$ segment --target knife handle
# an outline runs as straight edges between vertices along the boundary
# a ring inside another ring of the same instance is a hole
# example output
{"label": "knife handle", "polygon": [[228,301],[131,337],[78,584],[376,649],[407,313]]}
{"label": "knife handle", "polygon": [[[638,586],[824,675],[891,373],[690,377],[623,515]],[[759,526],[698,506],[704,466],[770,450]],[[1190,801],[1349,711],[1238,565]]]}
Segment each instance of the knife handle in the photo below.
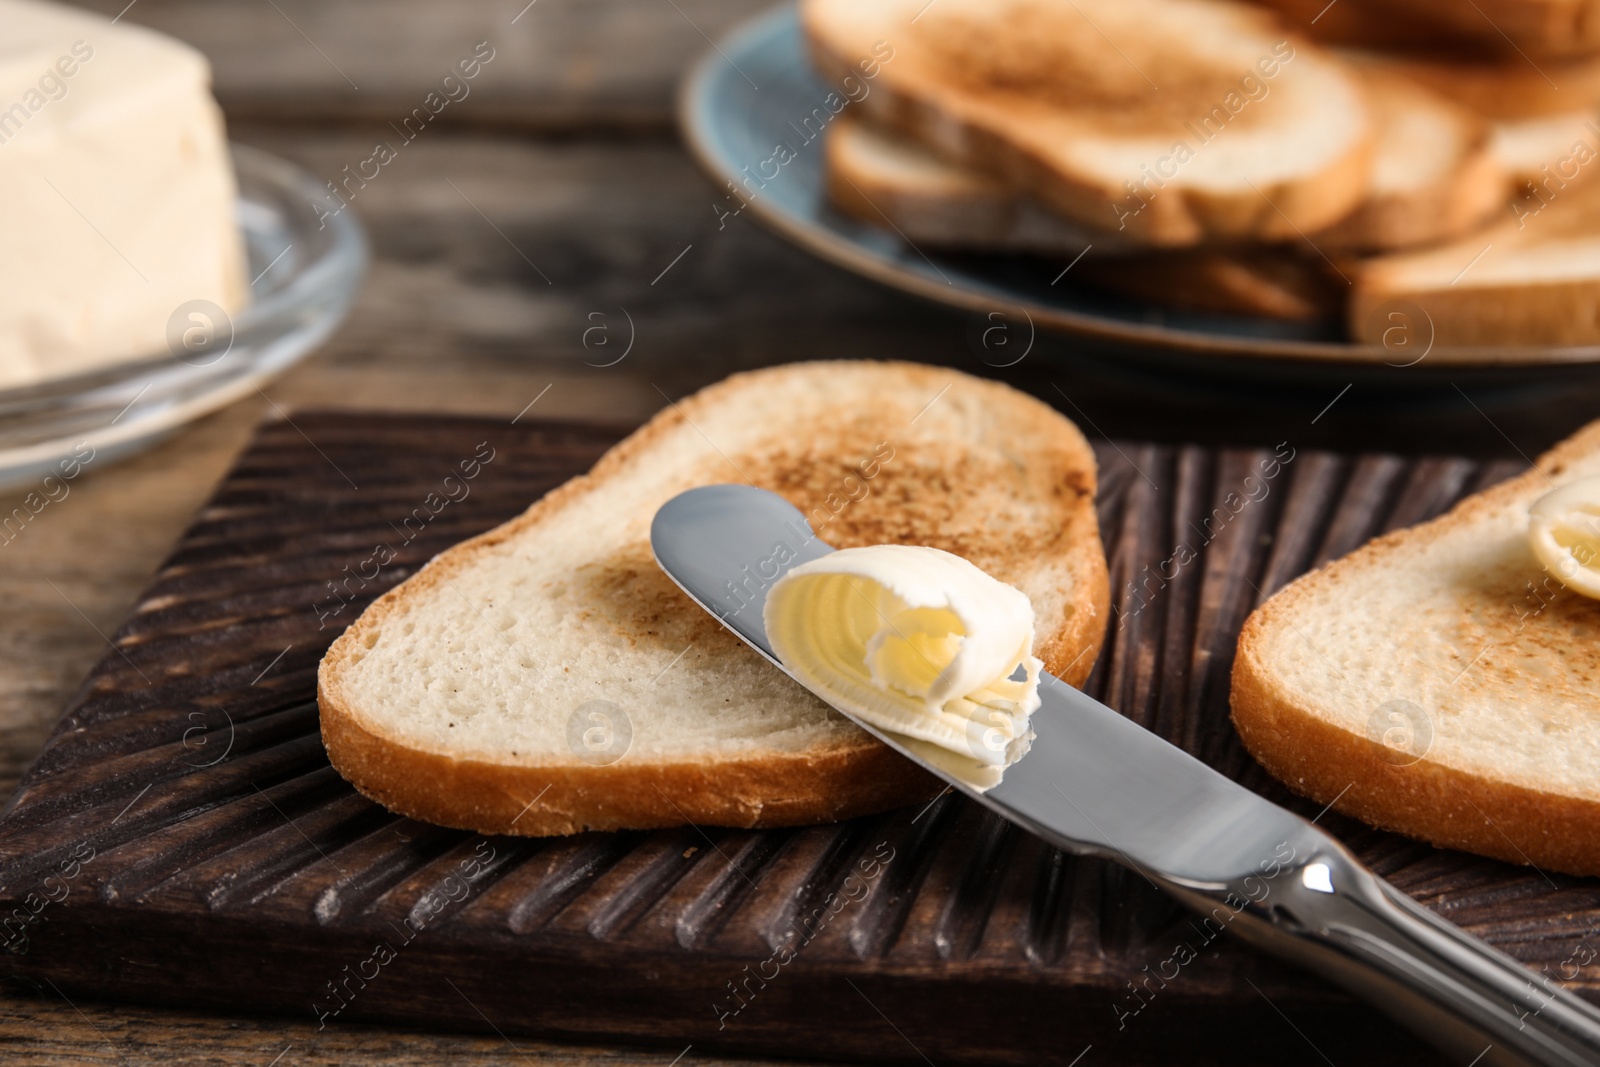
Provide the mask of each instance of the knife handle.
{"label": "knife handle", "polygon": [[1600,1010],[1421,906],[1363,866],[1337,842],[1308,826],[1296,860],[1269,879],[1258,874],[1221,886],[1171,886],[1177,896],[1215,917],[1219,904],[1228,909],[1229,927],[1259,948],[1320,973],[1368,1001],[1426,1039],[1478,1067],[1593,1067],[1600,1062]]}

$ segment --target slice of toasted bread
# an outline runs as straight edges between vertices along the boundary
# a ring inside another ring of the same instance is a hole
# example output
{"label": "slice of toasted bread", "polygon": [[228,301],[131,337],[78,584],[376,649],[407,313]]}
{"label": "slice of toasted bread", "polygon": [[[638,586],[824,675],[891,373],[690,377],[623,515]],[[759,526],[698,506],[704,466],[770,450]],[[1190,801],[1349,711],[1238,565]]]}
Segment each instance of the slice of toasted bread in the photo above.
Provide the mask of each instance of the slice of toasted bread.
{"label": "slice of toasted bread", "polygon": [[1466,47],[1468,55],[1480,55],[1483,49],[1443,31],[1435,22],[1361,0],[1254,0],[1281,15],[1296,31],[1319,43],[1331,46],[1368,49],[1412,50],[1420,54],[1437,54],[1443,49],[1452,60]]}
{"label": "slice of toasted bread", "polygon": [[1117,294],[1194,310],[1291,320],[1313,320],[1332,316],[1343,306],[1323,265],[1281,248],[1142,250],[1112,235],[1093,234],[1062,220],[986,173],[945,160],[916,142],[841,115],[826,134],[825,167],[828,194],[839,209],[868,223],[891,227],[912,243],[994,252],[1024,252],[1069,258],[1075,279]]}
{"label": "slice of toasted bread", "polygon": [[[1504,202],[1507,178],[1489,149],[1489,126],[1481,117],[1393,71],[1387,59],[1363,54],[1346,56],[1359,76],[1375,121],[1377,133],[1368,193],[1353,212],[1312,238],[1317,246],[1340,251],[1382,251],[1438,242],[1471,230]],[[1098,234],[1060,218],[991,174],[944,158],[915,140],[842,115],[825,136],[825,172],[829,197],[844,212],[878,225],[891,225],[913,242],[990,250],[1075,255],[1092,245],[1098,255],[1138,248],[1121,234]],[[1248,294],[1255,286],[1236,285],[1253,271],[1248,253],[1206,252],[1169,262],[1203,274],[1218,266],[1217,284],[1192,290],[1206,307],[1215,304],[1206,294],[1216,293],[1235,310],[1286,317],[1307,317],[1304,301],[1269,300],[1261,310],[1229,300],[1225,293]],[[1135,278],[1124,263],[1106,269],[1106,281]],[[1272,256],[1265,269],[1297,260],[1297,256]],[[1150,278],[1173,277],[1167,270],[1155,270]],[[1326,300],[1310,315],[1328,310]]]}
{"label": "slice of toasted bread", "polygon": [[1600,473],[1600,424],[1596,422],[1540,459],[1533,471],[1464,501],[1444,517],[1379,539],[1284,588],[1249,617],[1240,637],[1232,684],[1233,720],[1246,747],[1273,775],[1298,792],[1376,825],[1446,846],[1574,874],[1600,874],[1600,603],[1566,590],[1538,563],[1527,543],[1528,505],[1555,486]]}
{"label": "slice of toasted bread", "polygon": [[1474,44],[1486,51],[1505,55],[1519,54],[1531,63],[1537,58],[1593,55],[1600,51],[1600,0],[1470,0],[1466,4],[1455,0],[1358,0],[1359,5],[1377,18],[1410,20],[1438,27],[1442,36]]}
{"label": "slice of toasted bread", "polygon": [[[739,375],[671,406],[605,455],[589,474],[568,482],[507,524],[447,551],[373,604],[333,645],[318,670],[322,733],[333,766],[365,795],[402,814],[448,826],[525,835],[682,825],[780,826],[839,819],[914,802],[938,791],[938,783],[789,680],[682,593],[654,562],[647,535],[654,512],[669,498],[696,485],[747,480],[780,493],[809,515],[818,535],[836,547],[895,542],[937,546],[961,555],[1029,594],[1038,616],[1036,652],[1049,669],[1075,684],[1087,676],[1101,641],[1109,594],[1094,505],[1095,461],[1078,429],[1047,406],[1003,385],[936,368],[892,363],[818,362]],[[753,576],[775,561],[750,560]]]}
{"label": "slice of toasted bread", "polygon": [[949,161],[911,139],[841,115],[828,129],[824,141],[825,182],[829,198],[841,211],[873,225],[894,227],[912,243],[990,251],[1015,251],[1074,256],[1091,244],[1106,252],[1128,244],[1112,235],[1093,232],[1059,217],[984,171]]}
{"label": "slice of toasted bread", "polygon": [[1520,120],[1574,113],[1600,113],[1600,57],[1547,58],[1536,66],[1517,55],[1484,59],[1391,55],[1386,58],[1393,69],[1486,117],[1501,120]]}
{"label": "slice of toasted bread", "polygon": [[1504,222],[1437,248],[1375,257],[1344,268],[1354,283],[1347,317],[1350,336],[1374,344],[1384,344],[1386,331],[1404,326],[1414,352],[1432,347],[1488,345],[1557,346],[1600,343],[1600,183],[1591,183],[1514,203]]}
{"label": "slice of toasted bread", "polygon": [[1531,186],[1547,195],[1589,181],[1600,172],[1600,166],[1592,165],[1596,156],[1600,156],[1600,112],[1578,111],[1518,120],[1497,121],[1493,124],[1489,150],[1507,176],[1512,195],[1527,197]]}
{"label": "slice of toasted bread", "polygon": [[1356,210],[1312,238],[1319,247],[1344,251],[1381,251],[1414,247],[1456,237],[1483,223],[1505,200],[1508,178],[1490,148],[1490,126],[1479,116],[1390,68],[1388,61],[1371,54],[1345,55],[1361,78],[1377,132],[1369,189]]}
{"label": "slice of toasted bread", "polygon": [[1288,37],[1263,10],[1220,0],[939,0],[804,0],[801,17],[816,62],[826,78],[859,78],[863,61],[876,67],[875,77],[854,106],[879,123],[906,132],[951,159],[995,173],[1072,221],[1153,245],[1186,246],[1216,239],[1287,239],[1329,224],[1355,207],[1365,189],[1372,134],[1359,89],[1341,63],[1313,45]]}
{"label": "slice of toasted bread", "polygon": [[1296,28],[1322,42],[1347,46],[1415,50],[1419,53],[1482,62],[1521,60],[1522,65],[1542,67],[1547,61],[1568,57],[1588,57],[1600,53],[1600,3],[1595,0],[1344,0],[1258,0],[1284,15]]}
{"label": "slice of toasted bread", "polygon": [[1154,304],[1222,314],[1279,319],[1289,321],[1313,321],[1334,318],[1342,311],[1342,283],[1322,259],[1283,247],[1172,250],[1094,259],[1087,257],[1073,271],[1086,285]]}

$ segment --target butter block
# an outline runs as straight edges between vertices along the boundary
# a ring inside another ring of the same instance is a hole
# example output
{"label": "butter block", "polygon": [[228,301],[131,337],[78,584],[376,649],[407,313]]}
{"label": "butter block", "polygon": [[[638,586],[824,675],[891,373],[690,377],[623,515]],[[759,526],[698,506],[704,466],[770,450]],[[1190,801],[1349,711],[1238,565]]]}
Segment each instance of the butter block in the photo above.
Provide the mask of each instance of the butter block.
{"label": "butter block", "polygon": [[234,216],[236,192],[220,109],[210,93],[210,64],[196,49],[152,31],[69,7],[27,0],[0,0],[0,211],[0,294],[0,390],[168,353],[168,322],[189,301],[207,300],[233,315],[249,298],[244,249]]}

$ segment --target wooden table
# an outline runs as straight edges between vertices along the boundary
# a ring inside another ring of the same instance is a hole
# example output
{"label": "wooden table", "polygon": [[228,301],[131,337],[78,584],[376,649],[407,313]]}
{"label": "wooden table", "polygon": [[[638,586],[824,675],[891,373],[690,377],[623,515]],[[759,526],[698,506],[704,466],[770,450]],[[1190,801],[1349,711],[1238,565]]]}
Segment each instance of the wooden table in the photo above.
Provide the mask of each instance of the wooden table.
{"label": "wooden table", "polygon": [[[260,419],[306,406],[515,414],[533,402],[526,417],[641,419],[688,391],[740,369],[805,358],[925,359],[985,374],[967,346],[968,321],[821,264],[743,219],[718,230],[715,192],[679,148],[672,117],[673,88],[684,65],[753,7],[730,0],[268,0],[135,0],[123,17],[188,39],[209,54],[233,139],[291,157],[327,179],[359,160],[482,40],[496,51],[465,99],[453,104],[353,201],[374,245],[372,271],[348,323],[324,349],[258,396],[209,417],[134,460],[90,472],[0,554],[0,789],[7,795],[136,594]],[[1523,396],[1476,396],[1443,383],[1434,395],[1401,409],[1375,391],[1337,397],[1339,386],[1291,394],[1195,387],[1154,391],[1114,372],[1063,369],[1056,360],[1068,343],[1045,340],[1006,380],[1046,397],[1070,396],[1068,411],[1091,433],[1144,438],[1496,455],[1528,457],[1600,412],[1600,385]],[[27,1063],[281,1064],[431,1062],[458,1055],[479,1063],[667,1064],[670,1054],[338,1026],[320,1033],[300,1021],[237,1019],[68,1001],[50,991],[0,997],[0,1049]],[[604,369],[583,332],[601,324],[623,341],[625,308],[636,337],[627,359]],[[95,0],[87,5],[115,16],[127,0]],[[20,493],[0,498],[1,511],[20,503]]]}

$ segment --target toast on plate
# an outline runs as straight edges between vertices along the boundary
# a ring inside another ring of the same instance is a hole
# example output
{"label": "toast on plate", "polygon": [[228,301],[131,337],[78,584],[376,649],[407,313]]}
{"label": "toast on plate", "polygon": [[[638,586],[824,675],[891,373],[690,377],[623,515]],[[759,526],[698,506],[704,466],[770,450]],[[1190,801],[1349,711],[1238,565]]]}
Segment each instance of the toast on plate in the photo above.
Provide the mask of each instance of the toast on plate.
{"label": "toast on plate", "polygon": [[[1507,179],[1489,148],[1490,126],[1479,116],[1388,68],[1388,61],[1368,55],[1346,56],[1360,80],[1377,131],[1368,192],[1352,212],[1312,238],[1316,246],[1343,251],[1383,251],[1437,242],[1470,231],[1504,203]],[[848,214],[881,226],[890,225],[913,242],[998,251],[1020,251],[1075,256],[1092,244],[1097,255],[1138,248],[1120,234],[1099,234],[1064,220],[992,174],[941,157],[931,149],[907,137],[841,115],[825,137],[825,178],[830,199]],[[1247,253],[1194,256],[1194,264],[1227,263],[1235,275],[1249,269]]]}
{"label": "toast on plate", "polygon": [[1290,27],[1320,44],[1335,47],[1405,51],[1438,55],[1441,51],[1452,57],[1464,50],[1470,55],[1482,53],[1481,47],[1474,48],[1471,43],[1444,31],[1435,23],[1411,14],[1357,0],[1339,0],[1331,4],[1326,0],[1255,0],[1282,17]]}
{"label": "toast on plate", "polygon": [[1593,184],[1549,191],[1514,202],[1504,222],[1436,248],[1375,257],[1345,268],[1353,280],[1347,328],[1352,336],[1372,344],[1383,344],[1391,330],[1404,329],[1410,353],[1441,346],[1537,345],[1568,346],[1600,343],[1600,186]]}
{"label": "toast on plate", "polygon": [[1337,317],[1343,310],[1343,291],[1347,287],[1323,260],[1290,247],[1276,246],[1255,248],[1175,250],[1094,259],[1089,257],[1072,269],[1081,282],[1103,290],[1155,304],[1221,314],[1270,318],[1288,321],[1315,321]]}
{"label": "toast on plate", "polygon": [[912,243],[999,252],[1010,251],[1075,256],[1092,243],[1105,252],[1128,243],[1065,220],[982,170],[949,161],[924,146],[903,136],[856,120],[844,114],[829,127],[824,139],[824,180],[829,199],[839,210],[869,224],[896,229]]}
{"label": "toast on plate", "polygon": [[816,65],[829,81],[855,74],[863,57],[884,56],[870,90],[854,106],[875,123],[901,131],[956,162],[987,170],[1073,222],[1153,246],[1189,246],[1209,241],[1288,239],[1330,224],[1354,208],[1365,191],[1373,135],[1358,85],[1338,59],[1287,33],[1262,9],[1221,0],[938,0],[804,0],[801,19]]}
{"label": "toast on plate", "polygon": [[1595,161],[1600,158],[1600,111],[1578,111],[1513,120],[1500,120],[1493,123],[1489,150],[1507,176],[1512,197],[1527,197],[1538,189],[1547,194],[1566,190],[1573,186],[1589,183],[1600,171]]}
{"label": "toast on plate", "polygon": [[[816,362],[738,375],[672,405],[606,454],[588,474],[568,482],[504,525],[446,551],[376,602],[332,645],[318,672],[322,734],[333,766],[364,794],[396,812],[445,826],[532,836],[681,825],[778,826],[841,819],[916,802],[937,793],[940,784],[792,682],[682,593],[654,562],[647,535],[655,509],[675,494],[698,485],[745,480],[780,493],[807,514],[818,535],[836,547],[895,542],[932,545],[961,555],[1028,594],[1037,613],[1036,652],[1050,670],[1075,685],[1087,677],[1102,639],[1109,593],[1094,504],[1097,471],[1091,449],[1075,427],[1051,408],[1011,388],[944,369],[896,363]],[[780,558],[749,561],[754,582]]]}
{"label": "toast on plate", "polygon": [[844,212],[872,224],[890,227],[913,244],[993,252],[1024,252],[1060,258],[1072,268],[1074,280],[1123,296],[1197,310],[1292,320],[1313,320],[1335,315],[1343,308],[1326,265],[1282,248],[1142,250],[1112,236],[1091,233],[1052,214],[984,172],[947,161],[916,142],[842,116],[828,131],[825,144],[825,179],[831,201]]}
{"label": "toast on plate", "polygon": [[1429,88],[1486,117],[1499,120],[1520,120],[1578,112],[1587,113],[1600,112],[1600,58],[1590,56],[1544,59],[1535,67],[1519,56],[1482,59],[1423,55],[1385,57],[1392,68]]}
{"label": "toast on plate", "polygon": [[1369,187],[1363,200],[1351,213],[1311,238],[1321,248],[1366,252],[1414,247],[1459,236],[1482,224],[1505,201],[1508,178],[1490,147],[1490,127],[1483,118],[1390,68],[1387,60],[1366,54],[1345,56],[1360,77],[1373,119],[1376,137]]}
{"label": "toast on plate", "polygon": [[1507,58],[1514,54],[1538,58],[1593,55],[1600,50],[1600,3],[1595,0],[1471,0],[1466,4],[1455,0],[1358,0],[1358,6],[1379,18],[1399,18],[1437,27],[1442,34]]}
{"label": "toast on plate", "polygon": [[1283,588],[1249,617],[1240,637],[1232,684],[1233,720],[1246,747],[1271,773],[1295,791],[1375,825],[1445,846],[1573,874],[1600,875],[1600,602],[1567,590],[1539,563],[1528,545],[1529,505],[1554,487],[1600,473],[1600,423],[1594,423],[1541,458],[1532,471],[1463,501],[1444,517],[1385,536]]}
{"label": "toast on plate", "polygon": [[1600,52],[1600,2],[1593,0],[1338,0],[1263,0],[1303,32],[1325,43],[1364,47],[1411,49],[1430,54],[1452,54],[1464,59],[1516,61],[1542,66],[1547,60],[1565,57],[1588,57]]}

